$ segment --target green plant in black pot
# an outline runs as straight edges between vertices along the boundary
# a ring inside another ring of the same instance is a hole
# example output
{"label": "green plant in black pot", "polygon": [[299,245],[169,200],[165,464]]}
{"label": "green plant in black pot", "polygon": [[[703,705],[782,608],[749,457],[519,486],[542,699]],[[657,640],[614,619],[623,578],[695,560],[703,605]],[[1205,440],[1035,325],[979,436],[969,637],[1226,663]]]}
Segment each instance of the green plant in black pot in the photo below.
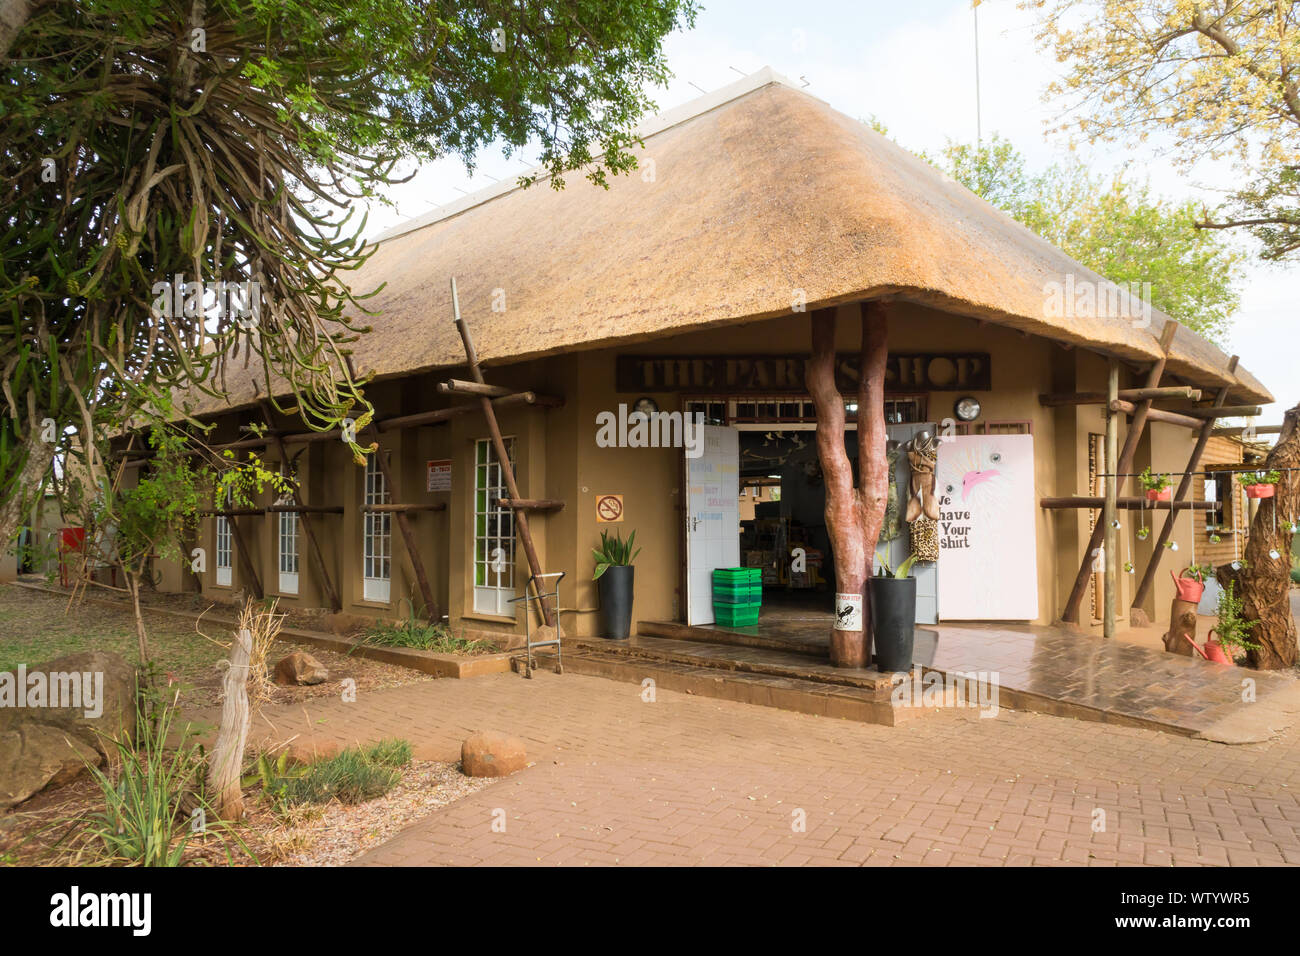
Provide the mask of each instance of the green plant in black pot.
{"label": "green plant in black pot", "polygon": [[631,532],[625,542],[617,531],[611,538],[609,531],[601,531],[601,548],[592,550],[596,563],[593,579],[598,585],[600,611],[599,616],[600,631],[607,639],[626,640],[630,634],[634,586],[634,569],[632,565],[641,549],[634,549],[635,531]]}
{"label": "green plant in black pot", "polygon": [[877,573],[869,580],[871,629],[876,667],[882,673],[906,672],[910,670],[913,662],[914,640],[914,626],[916,615],[916,580],[909,575],[918,557],[914,553],[894,569],[879,554],[877,560]]}

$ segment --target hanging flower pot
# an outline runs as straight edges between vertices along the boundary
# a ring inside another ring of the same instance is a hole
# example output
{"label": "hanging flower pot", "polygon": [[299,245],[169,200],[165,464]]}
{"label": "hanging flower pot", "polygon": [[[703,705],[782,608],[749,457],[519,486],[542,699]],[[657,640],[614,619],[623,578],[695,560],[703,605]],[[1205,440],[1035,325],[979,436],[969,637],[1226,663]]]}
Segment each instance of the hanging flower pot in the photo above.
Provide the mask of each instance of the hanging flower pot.
{"label": "hanging flower pot", "polygon": [[1146,499],[1153,502],[1162,501],[1170,501],[1172,494],[1169,476],[1153,474],[1148,466],[1139,477],[1139,482],[1144,489]]}
{"label": "hanging flower pot", "polygon": [[1244,486],[1248,498],[1257,499],[1274,498],[1276,484],[1281,478],[1280,471],[1274,470],[1267,472],[1262,471],[1244,472],[1237,476],[1238,482]]}

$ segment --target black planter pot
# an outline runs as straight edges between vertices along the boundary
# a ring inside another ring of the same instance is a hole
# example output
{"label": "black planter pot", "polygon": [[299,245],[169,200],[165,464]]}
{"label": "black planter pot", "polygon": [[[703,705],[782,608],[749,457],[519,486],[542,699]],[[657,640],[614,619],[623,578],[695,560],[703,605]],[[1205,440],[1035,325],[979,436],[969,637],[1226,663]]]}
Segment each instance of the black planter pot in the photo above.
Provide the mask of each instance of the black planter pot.
{"label": "black planter pot", "polygon": [[600,634],[608,639],[625,640],[630,634],[633,605],[634,583],[634,566],[611,566],[597,579],[599,599],[599,620]]}
{"label": "black planter pot", "polygon": [[900,579],[889,576],[872,576],[870,580],[871,609],[870,610],[876,668],[883,673],[907,672],[912,668],[914,644],[914,628],[916,612],[916,580],[911,577]]}

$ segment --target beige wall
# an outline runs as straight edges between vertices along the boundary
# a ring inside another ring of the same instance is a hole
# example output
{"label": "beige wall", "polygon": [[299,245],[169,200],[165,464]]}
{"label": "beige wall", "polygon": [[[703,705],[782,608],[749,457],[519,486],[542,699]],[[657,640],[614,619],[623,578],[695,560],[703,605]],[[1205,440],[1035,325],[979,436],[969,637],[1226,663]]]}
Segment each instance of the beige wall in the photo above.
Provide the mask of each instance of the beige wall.
{"label": "beige wall", "polygon": [[[603,527],[637,533],[635,620],[681,617],[683,455],[679,449],[599,448],[596,443],[596,415],[640,397],[615,390],[615,358],[620,352],[658,354],[802,354],[810,351],[810,315],[800,314],[590,352],[573,353],[484,371],[492,384],[564,396],[560,408],[516,406],[499,411],[502,433],[515,438],[520,493],[525,497],[562,499],[563,511],[531,515],[529,521],[544,570],[567,572],[562,587],[562,619],[569,633],[595,634],[597,597],[591,552]],[[1106,358],[915,305],[899,304],[889,331],[890,348],[899,351],[988,351],[992,358],[993,391],[975,394],[983,404],[982,420],[1029,420],[1035,437],[1037,496],[1088,494],[1088,433],[1104,431],[1104,417],[1098,405],[1045,409],[1037,398],[1045,391],[1105,390]],[[472,609],[473,442],[488,436],[482,415],[476,410],[439,425],[385,432],[380,438],[395,471],[394,502],[446,502],[447,511],[412,514],[419,552],[439,602],[456,628],[523,631],[523,618],[477,614]],[[422,605],[403,540],[394,517],[392,600],[383,606],[361,599],[362,472],[341,442],[333,440],[289,447],[297,455],[308,504],[344,504],[345,514],[312,516],[322,552],[349,614],[404,617],[411,596]],[[1058,617],[1077,571],[1088,528],[1087,512],[1037,510],[1040,623]],[[373,385],[367,392],[382,418],[456,404],[436,392],[437,381],[463,373],[462,369]],[[1151,461],[1158,468],[1182,470],[1192,442],[1188,430],[1156,424],[1143,442],[1135,472]],[[275,518],[238,518],[267,594],[275,594],[277,581]],[[326,601],[300,530],[300,595],[283,599],[287,606],[322,607]],[[453,460],[452,492],[425,491],[424,462],[444,458]],[[623,494],[625,521],[610,527],[596,522],[595,501],[602,494]],[[841,307],[837,347],[848,353],[859,348],[857,306]],[[1120,562],[1131,558],[1140,570],[1146,554],[1133,536],[1137,513],[1124,513]],[[210,559],[202,587],[215,594],[214,520],[207,519],[202,532]],[[935,421],[950,416],[955,392],[932,392],[927,416]],[[1172,586],[1165,572],[1149,609],[1157,619],[1166,616]],[[682,394],[652,394],[664,411],[680,409]],[[1136,576],[1121,574],[1121,610],[1127,609]],[[230,415],[213,441],[235,440],[238,421]],[[516,589],[521,592],[528,571],[521,548],[516,551]],[[231,592],[245,585],[236,559]],[[1122,385],[1137,385],[1138,375],[1125,369]]]}

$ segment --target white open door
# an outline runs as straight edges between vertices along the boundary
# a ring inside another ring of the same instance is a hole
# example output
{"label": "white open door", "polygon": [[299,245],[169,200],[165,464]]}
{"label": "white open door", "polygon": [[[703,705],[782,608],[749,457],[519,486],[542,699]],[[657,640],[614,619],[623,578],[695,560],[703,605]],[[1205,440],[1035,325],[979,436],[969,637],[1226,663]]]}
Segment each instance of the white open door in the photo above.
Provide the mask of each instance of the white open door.
{"label": "white open door", "polygon": [[703,453],[697,458],[686,457],[687,623],[692,625],[713,623],[712,590],[712,571],[717,568],[738,566],[740,562],[739,525],[739,431],[730,427],[704,425],[703,430]]}

